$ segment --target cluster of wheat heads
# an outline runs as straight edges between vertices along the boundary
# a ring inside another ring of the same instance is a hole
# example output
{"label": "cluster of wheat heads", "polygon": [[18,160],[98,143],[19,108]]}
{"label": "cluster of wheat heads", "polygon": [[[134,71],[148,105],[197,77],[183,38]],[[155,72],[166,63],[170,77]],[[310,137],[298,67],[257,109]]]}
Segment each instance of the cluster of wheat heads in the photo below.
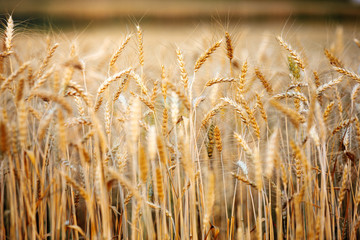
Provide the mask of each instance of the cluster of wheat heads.
{"label": "cluster of wheat heads", "polygon": [[[239,59],[230,34],[225,32],[223,38],[204,48],[203,54],[173,48],[175,66],[157,65],[148,58],[143,43],[143,33],[140,27],[125,37],[114,52],[92,45],[80,51],[76,44],[56,43],[56,37],[48,37],[43,45],[34,45],[30,48],[19,32],[14,40],[14,22],[9,16],[3,36],[0,63],[0,239],[222,239],[306,239],[356,239],[359,235],[360,217],[357,210],[360,199],[360,188],[358,175],[360,132],[358,93],[360,89],[360,76],[352,70],[357,68],[359,64],[344,56],[343,35],[338,33],[334,44],[321,55],[325,61],[321,69],[316,69],[299,42],[297,49],[279,36],[270,56],[265,50],[271,48],[265,44],[255,60]],[[355,38],[354,51],[360,51],[356,46],[359,42]]]}

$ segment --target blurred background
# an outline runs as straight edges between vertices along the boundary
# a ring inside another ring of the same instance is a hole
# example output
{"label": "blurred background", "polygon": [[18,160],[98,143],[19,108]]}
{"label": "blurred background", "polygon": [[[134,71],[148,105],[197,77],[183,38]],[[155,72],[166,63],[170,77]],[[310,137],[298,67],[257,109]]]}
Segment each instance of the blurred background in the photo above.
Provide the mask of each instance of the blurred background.
{"label": "blurred background", "polygon": [[0,0],[0,4],[1,14],[5,14],[13,12],[15,17],[30,20],[62,21],[63,22],[74,21],[105,20],[127,18],[132,18],[148,20],[157,20],[180,21],[213,18],[244,19],[285,18],[289,17],[298,18],[333,18],[341,20],[357,20],[360,15],[360,0],[248,0],[152,0],[48,0]]}
{"label": "blurred background", "polygon": [[[351,46],[353,38],[359,38],[360,26],[360,0],[0,0],[0,20],[3,28],[10,13],[13,15],[18,31],[24,32],[19,37],[30,36],[34,39],[34,29],[40,30],[40,34],[60,33],[64,41],[89,42],[89,46],[99,45],[109,47],[110,51],[114,51],[126,34],[136,32],[136,26],[140,25],[144,30],[146,52],[151,56],[158,56],[160,52],[166,53],[171,52],[177,47],[184,49],[198,49],[200,54],[204,47],[223,37],[224,31],[229,31],[238,49],[247,49],[238,54],[239,58],[244,58],[252,52],[257,52],[261,43],[266,42],[267,46],[278,47],[275,36],[280,35],[284,36],[287,40],[295,42],[301,41],[305,47],[309,47],[310,51],[318,51],[322,53],[324,46],[328,47],[332,45],[337,31],[347,39],[346,45]],[[136,43],[132,49],[136,49]]]}

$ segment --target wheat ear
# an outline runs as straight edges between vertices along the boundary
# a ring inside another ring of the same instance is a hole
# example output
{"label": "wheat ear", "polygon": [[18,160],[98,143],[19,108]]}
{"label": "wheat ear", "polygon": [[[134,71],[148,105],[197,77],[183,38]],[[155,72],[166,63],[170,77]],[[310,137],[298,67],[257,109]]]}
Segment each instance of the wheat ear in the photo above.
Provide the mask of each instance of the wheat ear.
{"label": "wheat ear", "polygon": [[13,46],[12,43],[14,31],[14,22],[12,16],[10,15],[7,21],[7,24],[5,32],[5,39],[4,43],[5,45],[5,49],[8,54],[10,53]]}
{"label": "wheat ear", "polygon": [[216,49],[220,47],[222,40],[221,40],[217,42],[207,50],[204,54],[200,56],[196,62],[194,67],[194,71],[197,72],[200,68],[206,61],[211,55],[212,54],[214,53]]}
{"label": "wheat ear", "polygon": [[330,82],[324,84],[320,86],[316,89],[316,94],[319,95],[324,91],[327,89],[332,87],[336,85],[341,82],[342,82],[343,78],[342,76],[340,77],[339,77],[330,81]]}
{"label": "wheat ear", "polygon": [[343,175],[342,179],[341,186],[339,193],[338,200],[338,204],[340,207],[345,196],[346,187],[348,178],[349,167],[348,164],[346,164],[343,170]]}
{"label": "wheat ear", "polygon": [[165,197],[163,183],[163,177],[161,171],[160,167],[156,168],[156,188],[159,199],[160,204],[161,203],[163,202]]}
{"label": "wheat ear", "polygon": [[57,42],[55,45],[54,43],[54,46],[49,49],[47,54],[41,65],[37,75],[38,78],[41,77],[44,72],[45,69],[48,65],[55,52],[59,45]]}
{"label": "wheat ear", "polygon": [[233,54],[234,50],[231,38],[229,33],[227,32],[225,32],[226,46],[226,51],[228,52],[226,52],[228,59],[229,57],[230,62],[231,62],[233,58]]}
{"label": "wheat ear", "polygon": [[205,115],[205,116],[202,121],[201,124],[202,127],[205,127],[211,118],[222,109],[225,105],[224,103],[220,103],[214,107],[206,114]]}
{"label": "wheat ear", "polygon": [[265,169],[264,174],[270,179],[272,176],[273,171],[275,164],[276,166],[275,161],[277,161],[278,151],[279,142],[278,144],[279,135],[279,131],[277,127],[272,134],[269,140],[267,148],[267,154],[265,162]]}
{"label": "wheat ear", "polygon": [[341,68],[343,67],[343,63],[336,57],[327,49],[324,49],[324,53],[325,55],[328,59],[331,65]]}
{"label": "wheat ear", "polygon": [[132,34],[129,34],[125,39],[121,45],[117,50],[112,56],[110,60],[110,61],[109,65],[110,69],[114,66],[121,53],[125,48],[126,46],[129,42],[132,36]]}
{"label": "wheat ear", "polygon": [[0,94],[4,92],[9,86],[17,76],[18,76],[23,72],[24,72],[27,67],[29,66],[30,62],[25,62],[13,73],[7,78],[3,82],[0,88]]}
{"label": "wheat ear", "polygon": [[278,36],[277,39],[278,40],[280,45],[286,49],[290,54],[291,58],[297,63],[302,70],[304,70],[304,66],[303,62],[300,57],[298,53],[294,50],[293,50],[291,46],[285,42],[281,36]]}
{"label": "wheat ear", "polygon": [[285,106],[272,99],[271,98],[270,102],[274,107],[286,115],[290,120],[293,125],[297,128],[299,128],[300,124],[305,122],[305,121],[304,117],[297,112],[292,109]]}
{"label": "wheat ear", "polygon": [[187,72],[185,68],[185,64],[182,52],[180,49],[177,49],[176,53],[181,75],[181,80],[183,84],[186,93],[187,91],[188,93],[188,76]]}
{"label": "wheat ear", "polygon": [[64,99],[66,98],[60,97],[52,93],[50,93],[46,91],[39,91],[41,90],[34,92],[29,96],[38,97],[44,100],[44,101],[48,101],[50,100],[55,102],[61,106],[63,108],[69,113],[73,112],[72,111],[72,108],[70,104]]}
{"label": "wheat ear", "polygon": [[247,156],[251,158],[253,158],[253,153],[251,149],[248,145],[247,143],[241,135],[235,132],[234,135],[235,138],[239,144],[244,150]]}
{"label": "wheat ear", "polygon": [[143,41],[143,36],[142,29],[139,27],[141,26],[137,26],[137,30],[138,44],[139,58],[139,62],[142,67],[144,64],[144,58]]}
{"label": "wheat ear", "polygon": [[271,95],[273,94],[273,90],[269,81],[265,79],[264,75],[262,74],[258,68],[255,68],[255,73],[257,77],[261,82],[268,93]]}
{"label": "wheat ear", "polygon": [[353,72],[345,68],[335,67],[333,67],[335,71],[336,71],[360,83],[360,76]]}
{"label": "wheat ear", "polygon": [[211,86],[215,84],[221,83],[225,83],[236,82],[236,79],[232,78],[214,78],[216,79],[209,80],[206,84],[207,87]]}
{"label": "wheat ear", "polygon": [[237,90],[238,90],[238,94],[243,94],[244,92],[245,84],[245,80],[247,72],[248,66],[247,61],[245,61],[242,66],[241,71],[240,77]]}

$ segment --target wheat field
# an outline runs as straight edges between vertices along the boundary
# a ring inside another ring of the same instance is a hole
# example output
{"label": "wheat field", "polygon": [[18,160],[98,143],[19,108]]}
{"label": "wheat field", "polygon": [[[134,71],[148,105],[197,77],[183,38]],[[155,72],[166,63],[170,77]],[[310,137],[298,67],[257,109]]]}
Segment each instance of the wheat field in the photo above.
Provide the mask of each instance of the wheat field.
{"label": "wheat field", "polygon": [[247,49],[244,45],[247,35],[225,27],[215,33],[205,30],[194,45],[185,40],[176,41],[182,30],[169,37],[166,44],[161,43],[162,37],[153,34],[147,43],[147,30],[139,25],[109,40],[104,33],[86,36],[37,33],[18,27],[10,15],[6,20],[1,38],[0,73],[0,239],[270,239],[356,239],[360,237],[360,218],[358,208],[360,201],[359,161],[360,151],[359,91],[360,87],[359,63],[360,42],[340,26],[329,30],[327,40],[323,40],[308,48],[307,36],[291,37],[280,34],[255,35],[256,41]]}

